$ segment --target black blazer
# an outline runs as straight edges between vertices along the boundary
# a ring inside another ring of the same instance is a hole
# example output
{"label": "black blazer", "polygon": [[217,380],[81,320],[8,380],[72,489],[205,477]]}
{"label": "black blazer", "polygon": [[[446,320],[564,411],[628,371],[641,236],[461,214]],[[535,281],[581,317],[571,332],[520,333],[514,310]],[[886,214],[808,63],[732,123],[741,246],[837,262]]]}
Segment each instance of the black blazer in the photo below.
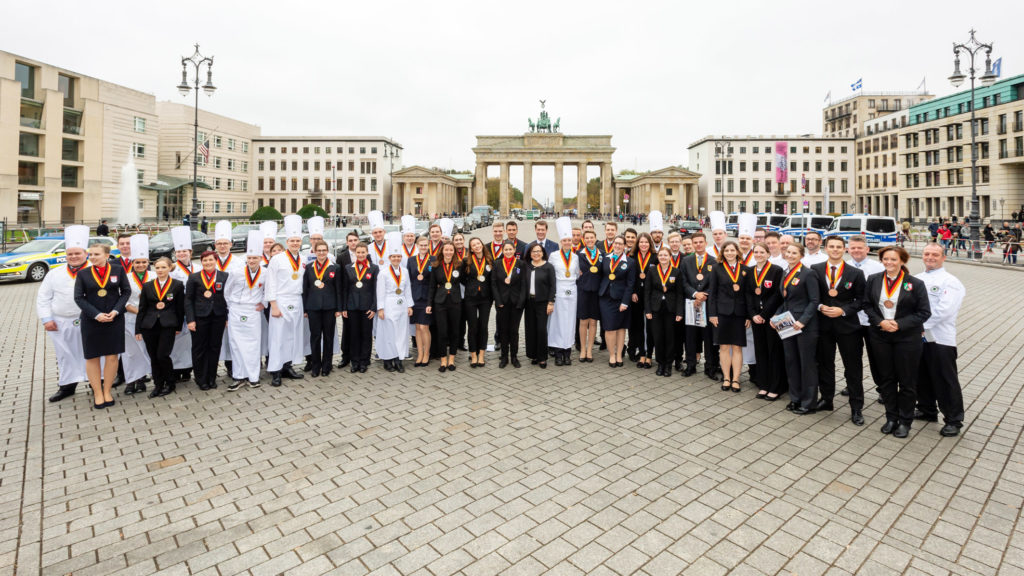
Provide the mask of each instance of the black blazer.
{"label": "black blazer", "polygon": [[830,318],[821,314],[818,321],[842,334],[851,334],[859,331],[860,327],[858,312],[862,308],[865,280],[863,273],[853,265],[845,265],[836,287],[837,293],[836,297],[829,296],[828,275],[830,266],[827,261],[811,265],[819,280],[820,305],[841,307],[846,315],[835,318]]}
{"label": "black blazer", "polygon": [[462,300],[461,291],[459,287],[462,280],[463,271],[458,260],[453,260],[453,269],[452,276],[450,280],[452,286],[451,289],[446,289],[445,284],[447,280],[444,272],[444,268],[440,260],[436,260],[434,268],[429,276],[425,275],[425,279],[429,281],[429,288],[428,305],[441,304],[445,303],[454,304],[459,304]]}
{"label": "black blazer", "polygon": [[118,264],[108,261],[108,267],[111,272],[106,284],[106,295],[102,297],[98,295],[99,285],[92,276],[91,265],[83,268],[77,273],[74,294],[74,300],[81,310],[81,318],[92,320],[101,313],[109,313],[115,311],[120,315],[124,314],[131,295],[130,281],[124,269]]}
{"label": "black blazer", "polygon": [[343,284],[339,269],[337,265],[329,263],[323,275],[323,288],[318,288],[314,285],[317,280],[314,268],[315,258],[314,261],[305,267],[302,280],[303,284],[302,294],[303,306],[304,311],[338,311],[341,307]]}
{"label": "black blazer", "polygon": [[511,280],[510,284],[505,284],[506,275],[502,261],[504,259],[498,259],[492,265],[491,284],[494,301],[497,306],[511,305],[517,308],[522,308],[524,304],[524,293],[522,286],[524,275],[524,265],[521,260],[515,259],[511,275]]}
{"label": "black blazer", "polygon": [[185,309],[186,322],[194,322],[197,318],[204,318],[210,316],[227,316],[227,306],[224,293],[224,288],[229,274],[220,270],[215,271],[215,279],[211,298],[203,297],[206,287],[202,278],[203,270],[191,274],[186,284]]}
{"label": "black blazer", "polygon": [[[648,267],[646,282],[644,286],[644,314],[653,314],[665,312],[678,316],[685,316],[685,297],[683,290],[682,271],[677,268],[671,268],[667,284],[663,284],[660,277],[658,263]],[[668,290],[663,290],[666,286]]]}
{"label": "black blazer", "polygon": [[[646,266],[642,266],[639,257],[639,251],[629,254],[632,261],[636,263],[637,269],[634,291],[642,301],[646,294],[645,285],[646,281],[649,281],[652,275],[656,274],[655,269],[658,264],[657,254],[651,250],[649,259]],[[646,278],[639,277],[642,273]]]}
{"label": "black blazer", "polygon": [[466,301],[478,302],[489,301],[493,298],[491,286],[491,274],[487,268],[490,267],[493,271],[493,264],[485,249],[484,254],[484,259],[483,280],[478,280],[478,272],[475,264],[474,264],[472,255],[466,257],[463,262],[460,279],[465,289],[465,293],[464,297]]}
{"label": "black blazer", "polygon": [[748,281],[750,269],[737,260],[738,272],[738,281],[736,285],[740,287],[738,291],[734,289],[732,280],[729,276],[724,262],[713,266],[710,276],[710,281],[707,313],[708,317],[716,317],[720,315],[738,316],[747,318],[746,299],[743,288]]}
{"label": "black blazer", "polygon": [[591,264],[587,259],[587,249],[585,246],[577,252],[579,259],[580,275],[577,281],[578,290],[590,292],[596,292],[600,289],[601,283],[601,268],[604,257],[598,248],[597,251],[597,259],[595,264],[598,269],[595,273],[590,271]]}
{"label": "black blazer", "polygon": [[[786,290],[780,311],[785,310],[790,312],[795,320],[803,324],[805,333],[808,328],[815,327],[813,323],[818,318],[817,307],[820,303],[819,282],[816,274],[811,268],[803,266]],[[784,283],[785,273],[782,280]]]}
{"label": "black blazer", "polygon": [[603,255],[607,255],[612,252],[612,244],[606,244],[607,239],[601,240],[596,241],[595,245],[599,252]]}
{"label": "black blazer", "polygon": [[923,281],[906,273],[897,299],[895,319],[898,325],[898,332],[892,335],[880,331],[878,327],[883,319],[881,308],[879,303],[885,272],[879,272],[868,277],[863,295],[862,308],[867,313],[872,329],[871,334],[879,333],[902,340],[920,339],[923,331],[923,325],[931,316],[930,305],[926,287]]}
{"label": "black blazer", "polygon": [[747,312],[749,318],[760,315],[766,322],[775,315],[782,303],[781,289],[784,276],[782,267],[766,261],[765,266],[770,266],[766,272],[762,283],[760,295],[754,292],[757,288],[756,279],[756,265],[749,269],[744,290],[746,297]]}
{"label": "black blazer", "polygon": [[[609,256],[605,258],[600,267],[602,277],[598,295],[620,301],[622,305],[630,306],[637,275],[636,263],[624,253],[618,261],[613,271],[612,267],[612,258]],[[610,281],[609,277],[613,272],[616,278]]]}
{"label": "black blazer", "polygon": [[516,258],[524,261],[528,261],[530,259],[526,253],[527,243],[517,238],[515,242],[515,256]]}
{"label": "black blazer", "polygon": [[423,280],[418,280],[419,272],[417,264],[418,253],[407,260],[407,272],[409,275],[411,295],[415,304],[422,306],[427,305],[430,293],[429,285],[435,261],[428,254],[428,261],[423,270]]}
{"label": "black blazer", "polygon": [[180,328],[185,318],[185,288],[183,283],[173,278],[168,277],[171,284],[164,298],[165,307],[159,310],[156,306],[159,301],[156,291],[156,279],[143,285],[140,295],[135,331],[136,334],[141,334],[143,330],[149,330],[157,327],[164,328]]}
{"label": "black blazer", "polygon": [[[686,298],[692,299],[695,292],[709,292],[711,277],[711,273],[716,266],[713,266],[716,262],[712,254],[705,252],[706,257],[702,267],[698,271],[696,260],[696,254],[690,254],[683,257],[681,265],[683,272],[684,291]],[[698,280],[697,277],[698,273],[703,275],[702,279]]]}
{"label": "black blazer", "polygon": [[[339,288],[340,292],[338,309],[346,311],[361,311],[378,310],[376,290],[376,284],[382,269],[368,260],[369,268],[363,277],[361,289],[356,287],[358,280],[354,264],[339,270]],[[410,273],[405,270],[405,274]]]}
{"label": "black blazer", "polygon": [[532,262],[523,264],[523,272],[522,286],[524,302],[531,298],[529,293],[530,287],[531,276],[534,276],[534,287],[535,295],[532,300],[539,301],[545,301],[551,303],[555,301],[556,292],[554,267],[548,261],[538,267],[533,266]]}
{"label": "black blazer", "polygon": [[529,264],[530,258],[529,254],[533,247],[534,246],[540,244],[544,250],[544,260],[546,261],[549,255],[558,250],[559,248],[558,244],[548,238],[544,238],[546,239],[540,242],[536,240],[532,241],[525,247],[523,259]]}

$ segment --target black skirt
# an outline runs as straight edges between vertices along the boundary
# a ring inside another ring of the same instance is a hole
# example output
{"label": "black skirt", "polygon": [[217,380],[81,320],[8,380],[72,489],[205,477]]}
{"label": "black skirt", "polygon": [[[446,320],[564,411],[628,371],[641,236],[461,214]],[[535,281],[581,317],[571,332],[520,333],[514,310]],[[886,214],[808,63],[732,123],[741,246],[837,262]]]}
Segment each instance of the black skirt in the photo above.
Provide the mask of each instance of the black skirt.
{"label": "black skirt", "polygon": [[413,309],[413,314],[410,320],[412,325],[424,325],[429,326],[432,322],[432,315],[428,315],[426,312],[426,303],[422,304],[414,304]]}
{"label": "black skirt", "polygon": [[600,308],[601,328],[606,331],[613,331],[629,328],[630,318],[629,309],[620,312],[621,300],[607,297],[600,297]]}
{"label": "black skirt", "polygon": [[112,322],[102,323],[90,318],[81,318],[81,325],[83,348],[85,359],[99,358],[105,356],[122,354],[125,350],[125,322],[123,314],[118,314]]}
{"label": "black skirt", "polygon": [[715,331],[716,335],[716,344],[723,345],[746,346],[746,331],[745,324],[746,320],[743,316],[723,315],[718,315],[718,326]]}
{"label": "black skirt", "polygon": [[577,320],[583,320],[588,319],[601,320],[601,310],[599,302],[600,298],[597,292],[593,291],[579,290],[577,297]]}

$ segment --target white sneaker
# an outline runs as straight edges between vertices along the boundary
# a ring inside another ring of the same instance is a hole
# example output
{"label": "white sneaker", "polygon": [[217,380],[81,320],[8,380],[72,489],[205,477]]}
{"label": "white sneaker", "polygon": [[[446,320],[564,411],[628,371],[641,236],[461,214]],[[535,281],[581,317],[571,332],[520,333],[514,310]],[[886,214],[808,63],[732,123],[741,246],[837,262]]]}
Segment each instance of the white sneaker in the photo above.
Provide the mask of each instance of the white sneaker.
{"label": "white sneaker", "polygon": [[234,380],[228,385],[227,390],[230,391],[236,391],[244,384],[244,380]]}

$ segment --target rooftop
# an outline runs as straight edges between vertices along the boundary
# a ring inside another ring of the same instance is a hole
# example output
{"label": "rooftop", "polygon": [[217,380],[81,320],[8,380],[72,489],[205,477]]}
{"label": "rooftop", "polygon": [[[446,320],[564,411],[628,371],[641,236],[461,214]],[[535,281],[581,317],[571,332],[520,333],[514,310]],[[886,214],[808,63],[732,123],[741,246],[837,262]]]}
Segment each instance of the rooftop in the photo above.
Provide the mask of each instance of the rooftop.
{"label": "rooftop", "polygon": [[795,135],[773,135],[708,135],[690,144],[687,149],[693,148],[709,141],[777,141],[781,140],[794,141],[810,141],[817,140],[840,141],[854,141],[854,137],[829,136],[809,134]]}

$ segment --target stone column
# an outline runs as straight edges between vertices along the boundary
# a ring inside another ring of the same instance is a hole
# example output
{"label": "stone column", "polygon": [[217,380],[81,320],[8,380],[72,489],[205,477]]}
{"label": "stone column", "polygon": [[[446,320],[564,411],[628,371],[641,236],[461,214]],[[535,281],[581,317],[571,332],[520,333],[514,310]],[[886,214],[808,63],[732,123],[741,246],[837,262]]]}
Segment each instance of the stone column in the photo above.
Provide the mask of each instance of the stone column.
{"label": "stone column", "polygon": [[601,212],[614,213],[616,208],[614,201],[614,196],[612,188],[612,167],[610,162],[605,162],[601,164]]}
{"label": "stone column", "polygon": [[500,165],[499,188],[499,209],[502,215],[505,216],[509,213],[509,162],[501,162]]}
{"label": "stone column", "polygon": [[523,165],[523,175],[524,179],[523,188],[523,209],[526,210],[532,209],[533,204],[532,197],[532,162],[526,161]]}
{"label": "stone column", "polygon": [[582,215],[587,209],[587,162],[581,162],[577,164],[578,177],[577,196],[577,209],[579,214]]}
{"label": "stone column", "polygon": [[564,164],[560,162],[556,162],[554,167],[555,171],[554,176],[554,211],[556,214],[560,214],[563,208],[563,180]]}
{"label": "stone column", "polygon": [[486,184],[486,164],[481,162],[477,162],[474,186],[473,201],[474,205],[483,205],[487,203]]}
{"label": "stone column", "polygon": [[410,187],[405,183],[400,183],[399,186],[401,191],[401,195],[403,199],[403,214],[413,214],[413,204],[412,197],[413,195],[410,191]]}

